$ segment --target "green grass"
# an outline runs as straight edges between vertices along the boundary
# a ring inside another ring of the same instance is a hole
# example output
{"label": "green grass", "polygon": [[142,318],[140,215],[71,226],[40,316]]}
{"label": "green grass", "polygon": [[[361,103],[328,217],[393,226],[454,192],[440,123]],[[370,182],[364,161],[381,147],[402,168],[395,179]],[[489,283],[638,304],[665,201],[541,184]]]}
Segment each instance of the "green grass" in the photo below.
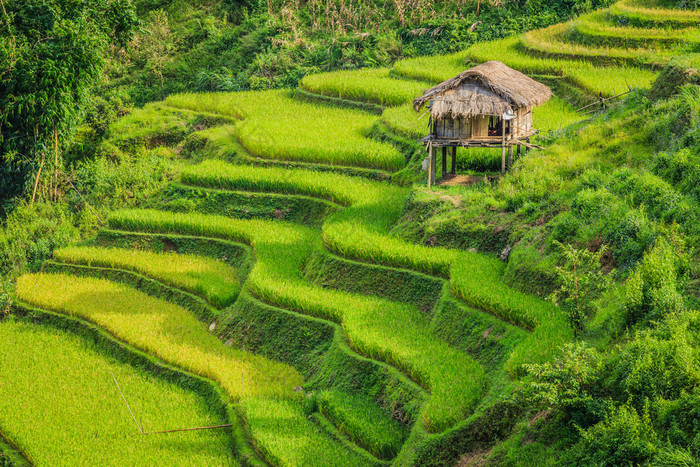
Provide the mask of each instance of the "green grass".
{"label": "green grass", "polygon": [[436,84],[453,77],[467,69],[467,54],[463,51],[454,54],[430,56],[424,56],[400,60],[396,62],[392,68],[392,72],[402,77],[425,81],[431,83]]}
{"label": "green grass", "polygon": [[[429,388],[433,394],[420,416],[423,422],[431,431],[441,431],[467,416],[476,406],[485,388],[485,376],[482,367],[470,357],[452,348],[430,333],[428,324],[419,310],[411,306],[314,286],[304,280],[303,269],[313,252],[321,247],[321,239],[316,231],[301,226],[272,221],[227,219],[223,217],[142,210],[117,211],[110,218],[110,226],[120,229],[164,233],[177,233],[233,239],[250,244],[254,249],[256,261],[247,283],[254,295],[268,303],[295,311],[328,319],[341,323],[350,344],[362,354],[382,360],[401,369],[412,379]],[[306,174],[310,174],[309,187],[341,196],[327,195],[337,202],[349,201],[353,197],[364,197],[371,193],[369,182],[360,181],[345,192],[330,187],[321,173],[267,169],[260,169],[263,174],[275,173],[284,178],[281,183],[302,182]],[[386,190],[375,191],[383,196],[387,194]],[[342,180],[331,175],[331,180]]]}
{"label": "green grass", "polygon": [[509,369],[515,373],[524,361],[545,361],[557,347],[570,338],[570,330],[564,318],[553,305],[512,289],[502,282],[503,264],[495,258],[473,253],[436,247],[432,248],[405,242],[387,234],[400,216],[406,190],[389,185],[351,178],[343,175],[284,169],[236,166],[216,161],[208,161],[198,166],[185,169],[182,175],[184,181],[202,186],[255,191],[270,191],[321,197],[346,206],[343,210],[330,216],[323,226],[323,243],[330,250],[346,257],[407,268],[450,278],[455,293],[470,303],[513,323],[536,330],[530,339],[515,352],[509,363]]}
{"label": "green grass", "polygon": [[367,138],[366,134],[379,117],[361,111],[316,105],[291,98],[288,91],[275,91],[205,94],[184,94],[169,96],[166,101],[169,106],[236,117],[243,120],[235,124],[235,136],[250,153],[258,158],[302,162],[310,162],[344,166],[352,166],[395,171],[405,166],[405,159],[395,147],[389,144]]}
{"label": "green grass", "polygon": [[665,27],[653,27],[649,28],[622,26],[610,20],[608,12],[597,12],[592,14],[582,16],[572,23],[576,37],[580,41],[587,44],[630,48],[645,47],[673,46],[691,42],[696,43],[700,40],[700,31],[696,28],[672,29]]}
{"label": "green grass", "polygon": [[18,279],[16,288],[18,297],[22,300],[38,307],[80,317],[100,325],[118,338],[147,352],[196,374],[218,381],[234,399],[254,395],[279,396],[291,396],[293,386],[301,384],[301,376],[292,368],[246,352],[226,347],[186,310],[178,306],[150,296],[124,285],[100,279],[76,277],[62,274],[27,274]]}
{"label": "green grass", "polygon": [[227,423],[210,410],[203,399],[177,386],[139,372],[130,366],[116,362],[92,348],[81,338],[48,328],[8,321],[0,322],[0,339],[3,354],[0,366],[0,424],[5,435],[15,442],[35,465],[160,465],[166,458],[171,465],[231,465],[236,463],[232,457],[231,434],[223,429],[165,435],[135,436],[138,432],[109,373],[114,374],[132,408],[147,430],[154,431]]}
{"label": "green grass", "polygon": [[349,437],[357,444],[382,459],[392,459],[397,455],[407,435],[406,428],[390,418],[386,413],[365,397],[337,391],[324,391],[317,395],[320,410],[337,428],[340,432]]}
{"label": "green grass", "polygon": [[590,93],[595,94],[601,93],[605,96],[611,96],[627,90],[628,85],[635,88],[648,88],[659,73],[652,70],[639,67],[625,66],[597,66],[590,62],[582,60],[533,57],[520,49],[520,37],[512,37],[488,43],[481,43],[473,46],[466,52],[471,60],[477,63],[492,60],[499,60],[507,65],[525,73],[536,74],[546,74],[562,76]]}
{"label": "green grass", "polygon": [[658,2],[648,0],[641,2],[634,0],[622,0],[612,5],[608,10],[609,14],[615,17],[620,17],[625,21],[639,26],[656,25],[660,27],[674,27],[678,28],[697,25],[700,21],[700,12],[692,10],[683,10],[663,8],[659,7]]}
{"label": "green grass", "polygon": [[389,77],[390,70],[385,68],[346,70],[305,76],[301,82],[301,88],[319,94],[345,99],[379,104],[385,106],[396,106],[408,103],[422,94],[423,90],[433,87],[431,83]]}
{"label": "green grass", "polygon": [[632,60],[636,62],[647,64],[654,62],[665,62],[672,56],[672,52],[662,49],[643,49],[639,48],[633,49],[624,48],[583,45],[567,39],[572,32],[573,22],[556,24],[546,28],[528,32],[522,36],[521,43],[528,50],[553,56],[566,58],[608,62],[612,60]]}
{"label": "green grass", "polygon": [[[338,448],[339,444],[323,434],[320,430],[310,422],[301,402],[286,400],[273,400],[261,398],[248,398],[241,403],[247,425],[257,443],[257,447],[272,464],[284,467],[306,467],[314,465],[321,466],[344,466],[353,467],[367,464],[366,460],[357,453],[347,450],[340,455]],[[300,427],[308,427],[302,434]]]}
{"label": "green grass", "polygon": [[[225,346],[199,322],[183,309],[120,284],[98,279],[49,274],[28,274],[20,277],[17,283],[17,296],[26,302],[39,307],[80,317],[100,325],[118,338],[179,367],[219,382],[230,396],[241,403],[255,441],[263,451],[283,460],[284,465],[306,465],[293,460],[307,456],[315,449],[313,445],[320,444],[339,460],[354,459],[354,454],[339,443],[321,439],[314,425],[301,414],[296,414],[297,425],[288,431],[278,430],[261,438],[255,437],[257,428],[283,422],[289,415],[290,407],[302,408],[294,400],[299,399],[292,389],[302,383],[302,377],[289,366]],[[265,419],[246,412],[245,407],[264,404],[268,411]]]}
{"label": "green grass", "polygon": [[213,305],[220,308],[230,305],[236,298],[240,289],[236,276],[236,269],[220,261],[190,254],[160,253],[134,249],[83,247],[68,247],[54,251],[54,258],[61,262],[130,270],[155,279],[167,284],[201,296]]}

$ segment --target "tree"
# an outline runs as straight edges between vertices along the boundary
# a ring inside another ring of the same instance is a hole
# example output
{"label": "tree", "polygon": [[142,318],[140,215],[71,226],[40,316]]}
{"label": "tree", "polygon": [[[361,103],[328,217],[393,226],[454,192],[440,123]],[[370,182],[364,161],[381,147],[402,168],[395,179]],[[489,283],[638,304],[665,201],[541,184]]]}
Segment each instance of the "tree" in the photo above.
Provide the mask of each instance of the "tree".
{"label": "tree", "polygon": [[46,162],[53,167],[52,176],[48,179],[50,193],[56,194],[57,177],[61,163],[60,150],[70,138],[81,117],[81,113],[89,89],[99,75],[105,60],[105,53],[111,44],[122,46],[127,44],[137,20],[130,0],[93,0],[89,2],[78,2],[70,0],[0,0],[0,126],[0,202],[17,195],[27,188],[28,173],[36,171],[33,181],[33,198]]}
{"label": "tree", "polygon": [[586,318],[593,312],[594,308],[593,302],[601,292],[608,288],[611,282],[610,275],[606,276],[600,268],[601,259],[607,251],[607,247],[603,246],[596,252],[591,252],[586,249],[577,249],[570,245],[564,245],[557,242],[563,253],[565,260],[564,265],[556,268],[556,272],[561,284],[560,288],[550,296],[550,300],[563,309],[575,333],[578,334],[583,330]]}
{"label": "tree", "polygon": [[161,9],[149,12],[148,18],[144,30],[135,36],[132,46],[137,56],[144,61],[147,69],[158,77],[160,84],[162,97],[165,99],[163,70],[166,64],[172,60],[173,46],[169,24],[168,13]]}

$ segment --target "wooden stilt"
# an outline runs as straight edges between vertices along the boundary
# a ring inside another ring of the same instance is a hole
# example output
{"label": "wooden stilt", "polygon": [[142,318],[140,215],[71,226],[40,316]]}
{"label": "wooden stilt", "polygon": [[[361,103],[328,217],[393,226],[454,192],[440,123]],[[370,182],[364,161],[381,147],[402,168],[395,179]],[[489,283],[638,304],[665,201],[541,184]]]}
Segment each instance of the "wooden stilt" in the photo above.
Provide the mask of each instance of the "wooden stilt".
{"label": "wooden stilt", "polygon": [[431,164],[431,186],[435,185],[437,168],[437,155],[435,150],[432,151]]}
{"label": "wooden stilt", "polygon": [[428,180],[427,184],[428,188],[431,188],[433,181],[434,174],[433,171],[433,165],[432,161],[433,157],[433,150],[432,143],[428,143]]}
{"label": "wooden stilt", "polygon": [[452,149],[452,159],[451,170],[451,174],[456,174],[456,162],[457,148],[455,145]]}
{"label": "wooden stilt", "polygon": [[[531,142],[530,137],[528,137],[527,139],[526,137],[526,141],[529,145]],[[526,146],[525,150],[527,153],[530,149],[530,148]]]}
{"label": "wooden stilt", "polygon": [[445,178],[447,174],[447,147],[443,147],[442,150],[442,178]]}
{"label": "wooden stilt", "polygon": [[519,144],[517,145],[516,160],[518,160],[520,158],[521,154],[521,144]]}
{"label": "wooden stilt", "polygon": [[502,175],[504,175],[506,171],[506,148],[505,141],[506,143],[505,127],[506,127],[505,123],[505,119],[503,119],[502,122],[502,165],[501,169]]}
{"label": "wooden stilt", "polygon": [[513,165],[513,146],[511,143],[508,147],[508,170],[511,170]]}

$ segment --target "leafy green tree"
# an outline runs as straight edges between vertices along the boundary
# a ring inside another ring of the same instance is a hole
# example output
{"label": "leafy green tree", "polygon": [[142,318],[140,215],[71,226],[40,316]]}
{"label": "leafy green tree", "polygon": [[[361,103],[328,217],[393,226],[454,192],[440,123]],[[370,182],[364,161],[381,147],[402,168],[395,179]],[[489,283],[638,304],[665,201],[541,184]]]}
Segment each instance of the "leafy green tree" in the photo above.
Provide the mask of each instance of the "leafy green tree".
{"label": "leafy green tree", "polygon": [[29,172],[34,172],[33,198],[40,180],[41,172],[48,161],[48,191],[54,198],[57,193],[58,175],[61,165],[61,151],[81,119],[83,106],[90,88],[98,77],[104,63],[106,50],[112,45],[125,46],[131,38],[131,32],[137,21],[131,0],[92,0],[88,3],[69,0],[0,0],[0,142],[0,202],[16,196],[26,189]]}
{"label": "leafy green tree", "polygon": [[570,245],[564,245],[558,242],[556,243],[561,249],[565,259],[564,265],[555,269],[561,285],[549,298],[564,310],[575,333],[578,334],[583,330],[586,319],[594,312],[594,301],[603,291],[609,287],[611,280],[610,274],[605,275],[601,268],[601,259],[608,250],[606,246],[601,247],[597,252],[591,252],[586,249],[577,249]]}

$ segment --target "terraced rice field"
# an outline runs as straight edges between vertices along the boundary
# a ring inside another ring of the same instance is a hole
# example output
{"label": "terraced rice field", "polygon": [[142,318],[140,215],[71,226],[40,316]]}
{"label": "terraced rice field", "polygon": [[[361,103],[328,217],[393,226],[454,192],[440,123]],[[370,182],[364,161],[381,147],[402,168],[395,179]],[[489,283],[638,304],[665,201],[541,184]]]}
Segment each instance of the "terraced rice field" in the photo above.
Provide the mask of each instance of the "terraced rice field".
{"label": "terraced rice field", "polygon": [[[112,361],[80,337],[46,327],[6,321],[0,322],[0,342],[17,361],[0,367],[0,430],[34,463],[53,466],[59,457],[73,464],[143,461],[224,465],[260,461],[283,466],[419,464],[427,462],[432,449],[471,426],[471,420],[492,405],[498,391],[516,381],[523,363],[543,362],[573,335],[557,307],[505,285],[503,262],[486,254],[407,243],[391,234],[411,188],[380,180],[406,168],[408,157],[390,138],[382,141],[368,136],[383,126],[394,135],[414,139],[426,133],[427,121],[412,109],[410,101],[424,89],[464,70],[468,64],[496,59],[551,83],[559,95],[535,112],[535,124],[544,132],[556,131],[582,119],[574,110],[582,100],[615,95],[631,87],[648,87],[657,74],[658,64],[697,39],[698,13],[661,9],[654,2],[623,1],[565,24],[490,43],[478,44],[454,55],[401,60],[390,69],[346,71],[308,76],[300,84],[307,93],[383,106],[382,115],[301,100],[288,91],[177,95],[142,112],[163,112],[161,123],[176,127],[172,117],[184,111],[219,116],[218,125],[195,133],[188,143],[198,162],[185,161],[175,188],[184,195],[189,188],[202,196],[241,193],[326,204],[319,219],[292,222],[250,214],[245,206],[209,206],[207,212],[175,212],[166,205],[112,212],[103,234],[116,238],[174,236],[193,247],[166,253],[136,249],[137,244],[75,246],[55,251],[52,273],[26,274],[16,283],[19,302],[93,325],[131,349],[222,389],[217,404],[231,409],[239,428],[160,437],[129,438],[134,428],[107,375],[110,369],[122,381],[147,426],[153,429],[213,424],[219,421],[196,394],[128,365]],[[310,280],[317,258],[332,255],[363,274],[379,270],[443,284],[431,310],[374,289],[360,293]],[[495,363],[485,363],[478,351],[465,351],[439,325],[435,312],[449,302],[477,322],[489,323],[484,338],[497,326],[504,357]],[[252,256],[238,263],[191,245],[215,239],[248,244]],[[460,153],[460,163],[468,170],[488,170],[495,154],[471,150]],[[203,323],[180,292],[196,295],[217,311]],[[21,388],[21,397],[9,405],[13,388]],[[119,282],[93,277],[107,272]],[[82,419],[102,419],[93,427]],[[52,409],[56,415],[48,420],[43,415]]]}

